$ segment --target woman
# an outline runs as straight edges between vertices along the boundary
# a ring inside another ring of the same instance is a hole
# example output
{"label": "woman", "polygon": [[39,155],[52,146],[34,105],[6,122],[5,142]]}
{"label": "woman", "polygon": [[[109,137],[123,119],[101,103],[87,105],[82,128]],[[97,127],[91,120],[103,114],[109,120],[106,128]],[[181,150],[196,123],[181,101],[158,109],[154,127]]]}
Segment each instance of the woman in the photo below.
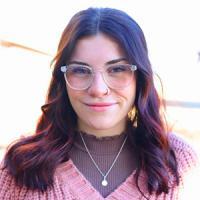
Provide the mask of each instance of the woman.
{"label": "woman", "polygon": [[47,97],[46,103],[42,108],[43,113],[37,125],[36,134],[22,139],[10,147],[5,156],[0,176],[0,199],[67,199],[71,200],[78,199],[120,199],[181,199],[184,194],[182,188],[187,189],[184,182],[186,175],[193,173],[198,167],[196,155],[188,145],[172,134],[166,134],[165,127],[160,115],[160,102],[153,81],[153,75],[143,32],[136,22],[125,13],[116,9],[104,8],[89,8],[78,13],[72,18],[62,35],[54,61],[54,69]]}

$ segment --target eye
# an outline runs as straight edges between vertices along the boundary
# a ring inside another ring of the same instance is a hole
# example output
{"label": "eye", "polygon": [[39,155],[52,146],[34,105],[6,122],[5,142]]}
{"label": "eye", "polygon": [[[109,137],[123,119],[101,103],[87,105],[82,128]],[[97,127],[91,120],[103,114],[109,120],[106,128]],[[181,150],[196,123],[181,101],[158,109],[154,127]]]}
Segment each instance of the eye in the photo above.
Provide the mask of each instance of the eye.
{"label": "eye", "polygon": [[129,71],[131,69],[126,65],[113,65],[115,66],[110,66],[107,70],[108,73],[121,73]]}
{"label": "eye", "polygon": [[69,68],[68,69],[70,74],[77,75],[90,75],[91,74],[91,70],[87,67],[83,66],[69,66]]}

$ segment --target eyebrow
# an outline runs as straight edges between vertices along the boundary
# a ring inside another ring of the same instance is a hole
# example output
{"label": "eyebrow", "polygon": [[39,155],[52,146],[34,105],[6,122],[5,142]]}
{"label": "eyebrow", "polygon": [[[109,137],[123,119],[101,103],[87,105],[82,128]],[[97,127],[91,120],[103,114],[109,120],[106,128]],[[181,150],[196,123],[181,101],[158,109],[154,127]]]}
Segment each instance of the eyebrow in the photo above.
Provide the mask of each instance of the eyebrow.
{"label": "eyebrow", "polygon": [[[117,59],[111,60],[105,63],[105,65],[109,65],[117,63],[123,61],[127,61],[127,59],[122,57],[123,58],[119,58]],[[89,64],[84,62],[74,60],[67,63],[70,64],[78,64],[82,65],[91,66]]]}

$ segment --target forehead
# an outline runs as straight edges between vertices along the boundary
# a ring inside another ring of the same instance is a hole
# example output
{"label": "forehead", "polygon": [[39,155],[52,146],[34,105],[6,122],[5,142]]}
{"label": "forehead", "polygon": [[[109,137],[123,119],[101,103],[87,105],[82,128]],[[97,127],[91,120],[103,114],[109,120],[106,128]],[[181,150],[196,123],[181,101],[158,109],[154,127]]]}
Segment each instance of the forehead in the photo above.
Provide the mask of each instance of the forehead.
{"label": "forehead", "polygon": [[111,60],[119,59],[120,58],[125,57],[125,55],[122,49],[116,41],[110,37],[104,34],[96,34],[98,35],[84,37],[77,42],[74,50],[71,57],[70,61],[79,61],[88,63],[91,65],[101,65],[106,63]]}

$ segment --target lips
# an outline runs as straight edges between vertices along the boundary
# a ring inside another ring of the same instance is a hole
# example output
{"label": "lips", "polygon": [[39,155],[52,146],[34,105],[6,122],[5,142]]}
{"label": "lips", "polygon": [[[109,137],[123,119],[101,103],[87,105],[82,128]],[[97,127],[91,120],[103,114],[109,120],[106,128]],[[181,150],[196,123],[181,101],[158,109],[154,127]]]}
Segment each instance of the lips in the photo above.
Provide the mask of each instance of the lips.
{"label": "lips", "polygon": [[88,103],[88,105],[86,102],[86,105],[91,106],[102,107],[107,106],[111,106],[112,105],[116,103],[90,103],[92,104]]}
{"label": "lips", "polygon": [[110,108],[116,104],[117,103],[104,102],[100,102],[102,103],[85,103],[85,105],[89,107],[91,109],[97,111],[104,111]]}

